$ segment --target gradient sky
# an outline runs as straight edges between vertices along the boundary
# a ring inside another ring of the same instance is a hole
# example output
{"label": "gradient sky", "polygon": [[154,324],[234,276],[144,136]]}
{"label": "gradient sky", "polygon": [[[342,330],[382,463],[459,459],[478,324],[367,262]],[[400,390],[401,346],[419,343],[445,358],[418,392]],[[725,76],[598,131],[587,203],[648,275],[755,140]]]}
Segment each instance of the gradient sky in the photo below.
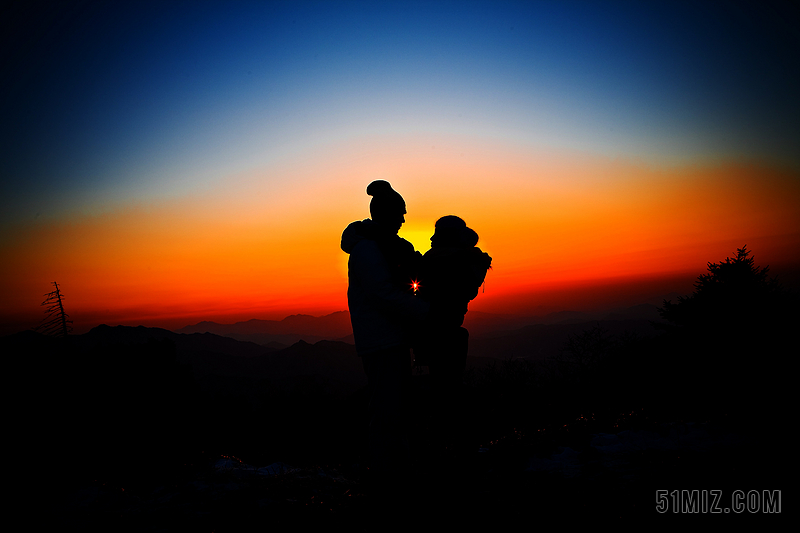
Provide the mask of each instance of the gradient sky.
{"label": "gradient sky", "polygon": [[368,217],[367,183],[387,178],[407,200],[408,222],[401,233],[424,252],[435,220],[445,214],[460,214],[481,236],[480,246],[494,256],[494,268],[473,308],[497,312],[622,303],[623,287],[639,286],[655,295],[692,289],[687,281],[746,243],[760,263],[789,271],[800,263],[800,18],[789,7],[735,3],[551,2],[263,2],[192,2],[156,3],[23,3],[6,17],[3,38],[0,141],[0,317],[6,331],[39,319],[42,296],[58,280],[67,296],[67,309],[80,331],[102,322],[178,326],[202,319],[278,318],[292,312],[324,313],[346,308],[346,255],[338,248],[341,232],[349,221]]}

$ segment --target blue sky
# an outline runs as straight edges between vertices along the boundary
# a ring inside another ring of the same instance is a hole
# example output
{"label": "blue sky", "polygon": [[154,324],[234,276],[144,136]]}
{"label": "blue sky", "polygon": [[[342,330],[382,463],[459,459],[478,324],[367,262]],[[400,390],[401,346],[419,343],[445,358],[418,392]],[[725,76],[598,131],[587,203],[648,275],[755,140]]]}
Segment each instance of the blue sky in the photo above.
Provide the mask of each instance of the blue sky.
{"label": "blue sky", "polygon": [[6,23],[0,164],[4,225],[79,212],[97,213],[119,203],[187,194],[251,168],[267,168],[289,157],[301,157],[329,144],[399,134],[451,134],[519,145],[641,160],[658,166],[745,159],[800,169],[800,60],[796,12],[788,8],[736,3],[452,2],[393,3],[349,2],[202,2],[128,3],[79,2],[18,6]]}

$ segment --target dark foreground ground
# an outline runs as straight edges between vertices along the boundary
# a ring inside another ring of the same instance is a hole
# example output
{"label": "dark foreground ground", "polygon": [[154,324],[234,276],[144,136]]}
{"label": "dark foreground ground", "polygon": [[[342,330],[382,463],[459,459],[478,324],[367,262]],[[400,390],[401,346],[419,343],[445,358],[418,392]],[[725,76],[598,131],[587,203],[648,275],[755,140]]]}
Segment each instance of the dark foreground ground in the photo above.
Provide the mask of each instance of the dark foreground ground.
{"label": "dark foreground ground", "polygon": [[[437,526],[470,530],[543,526],[598,525],[701,524],[716,526],[747,523],[762,526],[776,525],[794,508],[786,491],[792,452],[786,450],[781,430],[757,422],[746,428],[741,420],[655,420],[646,409],[621,413],[615,418],[578,417],[562,424],[501,431],[506,421],[496,413],[472,409],[472,426],[467,428],[454,451],[430,443],[431,420],[422,409],[412,423],[413,470],[405,475],[398,471],[393,488],[376,490],[364,463],[366,434],[353,417],[327,415],[329,424],[313,416],[317,428],[292,428],[296,435],[283,435],[287,447],[259,446],[264,441],[229,446],[242,452],[239,457],[217,450],[178,454],[186,463],[151,456],[152,466],[131,457],[96,479],[86,479],[79,463],[52,469],[66,476],[49,481],[39,507],[53,523],[81,530],[108,531],[284,531],[313,528],[338,531],[382,531]],[[414,383],[418,399],[426,396],[424,375]],[[469,401],[481,400],[479,392],[468,391]],[[253,425],[269,425],[270,420],[256,419]]]}
{"label": "dark foreground ground", "polygon": [[[640,448],[606,452],[593,445],[581,451],[560,447],[550,455],[527,457],[523,454],[483,452],[450,461],[418,462],[419,470],[409,478],[405,496],[386,502],[373,500],[366,472],[354,464],[293,467],[279,462],[257,469],[234,458],[218,457],[186,469],[181,476],[150,480],[145,485],[124,487],[98,481],[77,486],[60,486],[47,504],[52,520],[72,529],[106,531],[213,531],[292,530],[323,526],[326,530],[377,531],[436,525],[478,529],[517,526],[589,524],[632,525],[671,523],[729,525],[733,522],[766,526],[779,524],[788,504],[776,490],[785,486],[785,477],[774,470],[787,467],[763,454],[767,450],[741,440],[739,435],[717,434],[703,427],[675,426],[660,439],[674,442],[664,447],[657,445],[658,435],[646,436]],[[699,444],[673,448],[676,433],[695,431],[717,443],[709,445]],[[741,500],[742,514],[732,513],[733,491],[759,491],[758,500]],[[669,513],[657,513],[657,489],[667,490],[662,501]],[[689,506],[691,493],[673,493],[677,490],[701,492],[695,507]],[[720,501],[714,502],[714,491],[720,491]],[[681,512],[672,513],[677,501]],[[611,440],[623,439],[617,434]]]}
{"label": "dark foreground ground", "polygon": [[561,358],[545,360],[470,360],[462,395],[446,420],[459,420],[451,431],[442,433],[442,415],[435,414],[428,374],[414,375],[409,436],[412,469],[392,474],[389,485],[376,487],[366,465],[366,387],[343,387],[345,375],[363,381],[363,371],[349,344],[298,345],[259,371],[264,355],[213,355],[196,348],[185,352],[174,342],[137,329],[145,337],[69,346],[46,337],[23,336],[5,340],[15,358],[7,357],[9,475],[7,486],[15,488],[7,506],[29,524],[89,531],[287,531],[315,527],[338,531],[388,531],[436,525],[470,530],[544,526],[650,524],[775,525],[795,508],[788,487],[796,454],[791,446],[794,409],[788,358],[774,346],[741,350],[737,359],[725,348],[712,357],[680,337],[616,338],[591,328],[566,347]]}

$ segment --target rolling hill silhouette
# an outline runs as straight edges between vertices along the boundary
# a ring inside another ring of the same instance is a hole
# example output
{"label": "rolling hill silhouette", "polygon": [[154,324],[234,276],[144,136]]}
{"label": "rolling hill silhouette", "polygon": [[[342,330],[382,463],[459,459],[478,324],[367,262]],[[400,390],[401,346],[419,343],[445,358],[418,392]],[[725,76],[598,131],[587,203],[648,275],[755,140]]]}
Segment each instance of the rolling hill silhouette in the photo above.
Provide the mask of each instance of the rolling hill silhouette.
{"label": "rolling hill silhouette", "polygon": [[300,340],[310,343],[314,343],[320,340],[330,340],[343,339],[352,335],[349,313],[345,310],[320,317],[300,314],[289,316],[279,321],[253,319],[232,324],[221,324],[210,321],[205,321],[176,330],[177,333],[211,333],[236,339],[242,341],[249,341],[264,345],[272,344],[276,347],[287,346],[295,343]]}
{"label": "rolling hill silhouette", "polygon": [[174,344],[179,362],[190,366],[198,382],[209,389],[226,388],[218,378],[235,378],[240,381],[238,392],[252,388],[248,383],[263,387],[268,384],[271,390],[290,390],[300,382],[315,383],[327,393],[343,394],[350,393],[362,386],[365,381],[361,364],[352,345],[337,341],[318,341],[314,344],[299,340],[291,346],[277,350],[271,347],[209,333],[177,333],[159,328],[115,326],[100,325],[84,335],[75,336],[76,348],[82,351],[110,348],[120,345],[143,345],[148,342],[166,340]]}

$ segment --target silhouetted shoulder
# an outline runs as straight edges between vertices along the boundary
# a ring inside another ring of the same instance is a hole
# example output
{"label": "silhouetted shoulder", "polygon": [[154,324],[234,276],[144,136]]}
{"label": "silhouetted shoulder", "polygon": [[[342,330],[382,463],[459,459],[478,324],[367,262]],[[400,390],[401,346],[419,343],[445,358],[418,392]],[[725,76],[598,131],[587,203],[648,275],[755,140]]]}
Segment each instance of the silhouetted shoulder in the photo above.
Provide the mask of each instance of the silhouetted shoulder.
{"label": "silhouetted shoulder", "polygon": [[469,260],[472,265],[477,268],[487,270],[491,267],[492,257],[487,253],[482,251],[479,247],[476,246],[471,248],[467,251]]}
{"label": "silhouetted shoulder", "polygon": [[396,245],[400,251],[404,254],[410,255],[418,253],[415,249],[412,243],[403,238],[397,237],[398,241]]}
{"label": "silhouetted shoulder", "polygon": [[340,245],[342,250],[347,253],[350,254],[358,243],[363,240],[369,238],[369,228],[371,221],[368,219],[361,221],[356,221],[349,224],[343,232]]}
{"label": "silhouetted shoulder", "polygon": [[423,256],[421,282],[421,296],[426,299],[439,301],[458,306],[465,314],[466,308],[462,306],[477,296],[479,287],[483,284],[487,272],[491,266],[491,257],[477,247],[460,247],[438,246],[430,250]]}

